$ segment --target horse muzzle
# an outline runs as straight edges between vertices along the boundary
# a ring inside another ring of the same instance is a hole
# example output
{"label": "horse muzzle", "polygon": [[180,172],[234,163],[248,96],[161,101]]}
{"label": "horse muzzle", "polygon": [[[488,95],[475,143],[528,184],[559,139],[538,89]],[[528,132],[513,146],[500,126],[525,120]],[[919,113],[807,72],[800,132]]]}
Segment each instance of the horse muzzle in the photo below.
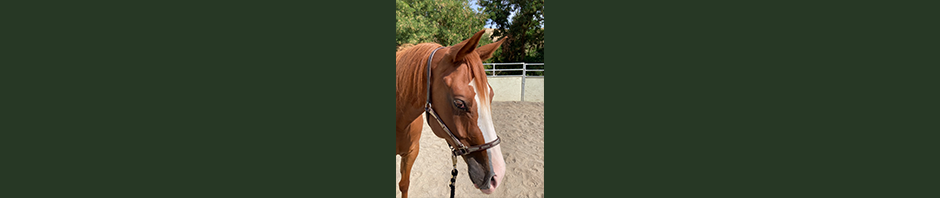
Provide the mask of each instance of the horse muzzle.
{"label": "horse muzzle", "polygon": [[503,160],[499,146],[488,149],[489,159],[485,160],[481,160],[485,165],[469,156],[464,156],[464,159],[467,164],[470,179],[476,188],[480,189],[484,194],[490,194],[498,188],[505,173],[505,163]]}
{"label": "horse muzzle", "polygon": [[487,167],[493,167],[491,166],[484,166],[476,160],[471,157],[466,157],[465,160],[467,162],[469,174],[468,174],[471,180],[475,187],[479,189],[486,194],[490,194],[495,188],[497,183],[494,179],[495,173],[491,168],[484,168]]}

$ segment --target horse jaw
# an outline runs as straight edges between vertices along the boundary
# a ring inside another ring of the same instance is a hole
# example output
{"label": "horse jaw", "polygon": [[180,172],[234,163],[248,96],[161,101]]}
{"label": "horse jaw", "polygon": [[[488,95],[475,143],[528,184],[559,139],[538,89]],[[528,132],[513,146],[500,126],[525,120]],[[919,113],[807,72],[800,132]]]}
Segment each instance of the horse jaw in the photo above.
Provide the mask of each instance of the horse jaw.
{"label": "horse jaw", "polygon": [[[483,135],[485,142],[491,142],[497,138],[497,136],[494,125],[492,120],[489,96],[490,90],[490,86],[482,86],[483,91],[477,93],[474,99],[477,108],[478,116],[477,124]],[[498,187],[505,174],[506,166],[501,152],[500,145],[497,145],[486,150],[489,157],[489,164],[494,175],[488,183],[489,187],[484,189],[478,186],[484,194],[491,194]],[[475,90],[480,90],[473,79],[470,84]],[[482,95],[484,98],[480,99]]]}

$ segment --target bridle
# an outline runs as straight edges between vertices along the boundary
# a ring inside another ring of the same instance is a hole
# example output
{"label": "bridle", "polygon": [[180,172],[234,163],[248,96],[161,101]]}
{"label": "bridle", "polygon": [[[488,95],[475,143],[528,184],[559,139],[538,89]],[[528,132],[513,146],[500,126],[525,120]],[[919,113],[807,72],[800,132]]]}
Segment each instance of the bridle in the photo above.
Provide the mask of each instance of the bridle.
{"label": "bridle", "polygon": [[430,102],[431,88],[431,63],[435,53],[445,47],[439,47],[432,51],[432,52],[428,59],[427,68],[427,94],[425,112],[430,116],[434,117],[442,128],[450,137],[456,146],[453,145],[449,145],[452,151],[453,170],[451,172],[452,177],[450,181],[450,197],[454,198],[455,192],[455,183],[458,172],[456,166],[457,161],[456,156],[463,156],[475,152],[492,148],[500,143],[500,139],[498,135],[495,140],[481,145],[472,146],[468,147],[463,144],[459,140],[449,129],[446,125],[440,118],[440,117],[433,109]]}
{"label": "bridle", "polygon": [[431,63],[435,53],[440,49],[445,47],[439,47],[432,52],[428,59],[427,68],[427,97],[425,109],[427,114],[435,118],[456,145],[450,145],[452,152],[454,156],[461,156],[469,154],[475,152],[488,149],[494,147],[500,143],[500,138],[497,136],[495,140],[484,144],[472,146],[466,146],[459,141],[459,140],[443,122],[438,114],[431,107],[430,97],[431,93]]}

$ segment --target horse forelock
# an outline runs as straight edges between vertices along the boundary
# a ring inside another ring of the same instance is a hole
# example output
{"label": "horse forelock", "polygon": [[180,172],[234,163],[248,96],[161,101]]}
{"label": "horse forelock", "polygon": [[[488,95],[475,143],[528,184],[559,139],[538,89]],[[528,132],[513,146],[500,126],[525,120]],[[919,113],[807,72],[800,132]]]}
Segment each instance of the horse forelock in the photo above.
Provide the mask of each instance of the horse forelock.
{"label": "horse forelock", "polygon": [[[475,91],[477,95],[481,96],[483,105],[489,106],[491,96],[489,90],[490,88],[486,76],[485,69],[482,64],[482,62],[478,63],[474,63],[471,64],[467,64],[470,69],[471,79],[476,85],[481,85],[474,87],[477,89],[473,91]],[[469,57],[480,57],[475,52],[467,56]],[[476,61],[476,59],[472,59],[468,58],[468,63],[471,61]]]}

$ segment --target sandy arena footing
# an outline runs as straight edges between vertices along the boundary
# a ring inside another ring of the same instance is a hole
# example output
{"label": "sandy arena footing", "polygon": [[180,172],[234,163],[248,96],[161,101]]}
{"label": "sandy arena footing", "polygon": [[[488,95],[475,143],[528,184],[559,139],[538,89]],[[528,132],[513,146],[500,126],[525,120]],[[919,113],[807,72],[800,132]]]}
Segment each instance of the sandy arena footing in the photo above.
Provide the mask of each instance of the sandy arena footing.
{"label": "sandy arena footing", "polygon": [[[456,184],[455,197],[544,197],[544,102],[502,102],[494,101],[492,105],[495,128],[501,139],[501,147],[507,167],[506,174],[499,188],[493,193],[488,195],[481,192],[474,187],[467,174],[467,167],[463,159],[458,159],[458,169],[459,173]],[[420,153],[416,160],[412,170],[409,197],[421,198],[426,197],[449,197],[450,190],[448,186],[451,175],[452,166],[450,152],[444,140],[434,135],[425,122],[420,142]],[[402,197],[397,184],[400,179],[400,156],[396,156],[396,197]]]}

